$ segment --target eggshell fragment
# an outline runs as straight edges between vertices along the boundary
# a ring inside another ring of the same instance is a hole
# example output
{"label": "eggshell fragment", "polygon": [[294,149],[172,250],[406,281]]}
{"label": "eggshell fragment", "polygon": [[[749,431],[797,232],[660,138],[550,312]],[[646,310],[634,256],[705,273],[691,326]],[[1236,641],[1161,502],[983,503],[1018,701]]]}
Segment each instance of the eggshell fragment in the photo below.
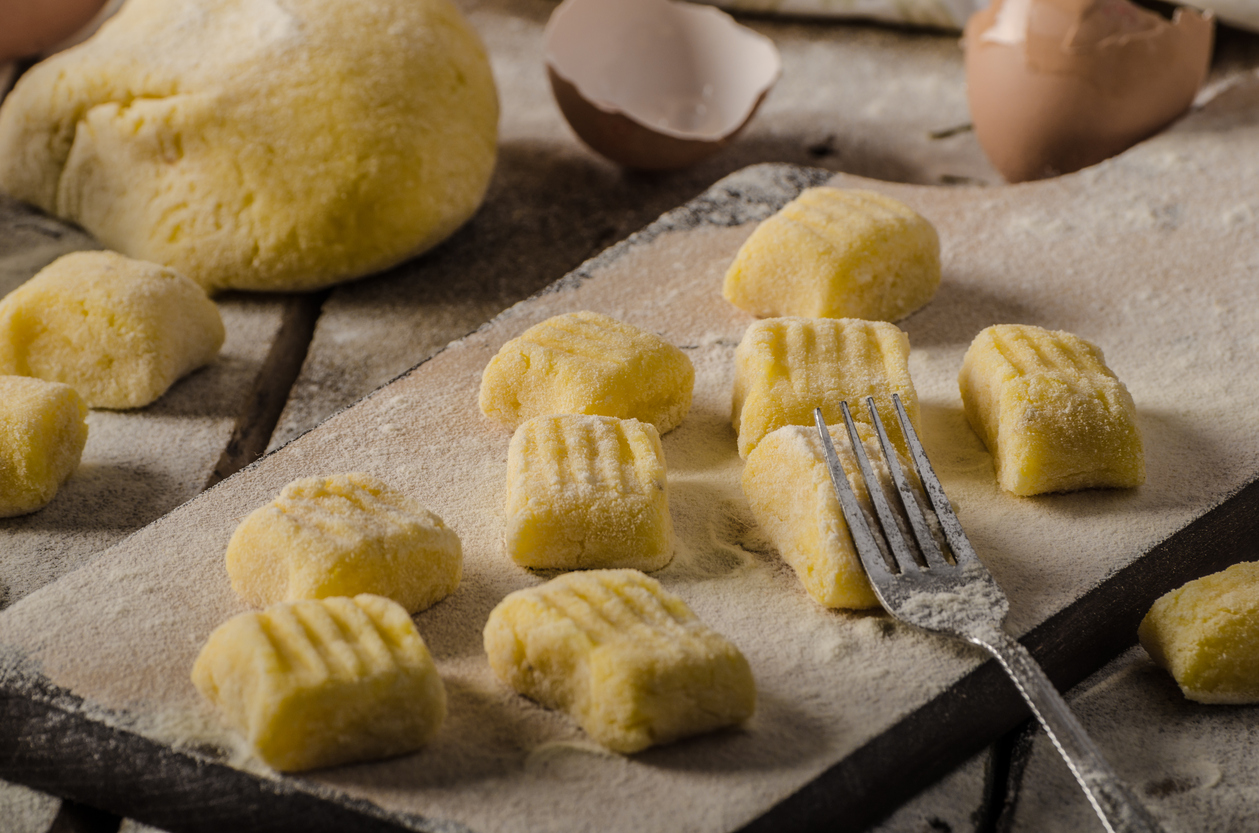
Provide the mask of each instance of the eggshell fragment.
{"label": "eggshell fragment", "polygon": [[1210,59],[1214,24],[1210,16],[1179,8],[1171,21],[1124,0],[997,0],[989,8],[974,15],[966,26],[964,40],[969,103],[976,136],[993,165],[1011,182],[1040,179],[1081,169],[1117,154],[1168,125],[1187,110],[1206,75]]}
{"label": "eggshell fragment", "polygon": [[104,17],[103,11],[113,11],[120,4],[116,2],[109,4],[114,8],[103,10],[106,0],[6,0],[0,18],[0,62],[55,51],[69,46],[83,39],[95,29]]}
{"label": "eggshell fragment", "polygon": [[1226,24],[1253,32],[1259,32],[1259,5],[1252,0],[1184,0],[1190,5],[1214,13],[1221,23]]}
{"label": "eggshell fragment", "polygon": [[545,33],[548,73],[557,103],[572,128],[591,148],[623,166],[646,170],[667,170],[687,166],[718,151],[744,127],[781,73],[781,61],[774,43],[714,8],[664,0],[565,0],[552,14]]}

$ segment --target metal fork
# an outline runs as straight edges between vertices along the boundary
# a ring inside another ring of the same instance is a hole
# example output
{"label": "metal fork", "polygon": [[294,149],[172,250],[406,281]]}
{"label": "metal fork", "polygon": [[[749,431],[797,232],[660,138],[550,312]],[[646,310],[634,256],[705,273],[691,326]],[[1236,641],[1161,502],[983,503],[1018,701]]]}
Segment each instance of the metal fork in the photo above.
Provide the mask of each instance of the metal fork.
{"label": "metal fork", "polygon": [[[947,559],[899,462],[871,396],[866,401],[900,505],[900,520],[889,502],[859,437],[846,401],[841,406],[845,425],[881,530],[872,529],[839,462],[820,408],[814,412],[830,474],[856,549],[878,598],[893,616],[910,624],[971,642],[990,652],[1008,673],[1084,791],[1109,833],[1157,833],[1163,829],[1116,775],[1046,675],[1024,647],[1002,628],[1010,603],[972,549],[897,395],[893,402],[913,463],[952,557]],[[881,536],[890,560],[878,542]]]}

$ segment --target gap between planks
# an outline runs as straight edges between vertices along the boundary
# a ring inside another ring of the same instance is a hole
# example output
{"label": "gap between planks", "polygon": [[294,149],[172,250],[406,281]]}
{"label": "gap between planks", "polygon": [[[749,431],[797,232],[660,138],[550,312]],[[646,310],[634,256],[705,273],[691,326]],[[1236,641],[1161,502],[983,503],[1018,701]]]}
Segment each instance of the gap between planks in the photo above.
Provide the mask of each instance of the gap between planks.
{"label": "gap between planks", "polygon": [[305,360],[323,304],[329,294],[328,289],[317,293],[295,296],[285,309],[280,328],[255,382],[231,436],[205,486],[206,490],[260,458],[265,452]]}

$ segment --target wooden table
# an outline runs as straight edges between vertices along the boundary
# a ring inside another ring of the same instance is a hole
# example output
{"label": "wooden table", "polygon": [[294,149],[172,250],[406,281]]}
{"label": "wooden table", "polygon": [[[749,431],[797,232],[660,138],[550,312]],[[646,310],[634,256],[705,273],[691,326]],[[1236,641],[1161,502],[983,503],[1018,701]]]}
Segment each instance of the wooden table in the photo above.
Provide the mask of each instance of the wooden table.
{"label": "wooden table", "polygon": [[[48,510],[7,523],[3,573],[7,606],[86,563],[125,537],[248,463],[263,450],[295,438],[666,210],[683,202],[726,173],[757,161],[784,161],[919,184],[997,183],[968,132],[952,130],[966,123],[959,57],[952,37],[854,26],[752,21],[784,49],[785,77],[741,142],[713,161],[681,174],[651,177],[623,173],[590,154],[570,136],[550,101],[541,70],[539,32],[552,3],[505,1],[466,5],[493,54],[504,105],[501,161],[487,203],[474,221],[434,254],[382,275],[315,296],[233,296],[220,299],[230,336],[219,363],[187,379],[155,406],[134,414],[94,413],[84,468]],[[225,815],[187,813],[188,804],[205,807],[209,795],[183,761],[173,783],[153,782],[154,762],[176,754],[166,748],[73,721],[54,692],[51,709],[29,696],[6,700],[9,716],[29,721],[21,732],[6,719],[0,764],[6,776],[175,827],[212,829],[256,800],[259,817],[304,806],[328,824],[371,828],[372,812],[329,802],[225,771],[221,773]],[[1085,619],[1126,599],[1125,610],[1105,622],[1132,620],[1144,598],[1180,575],[1177,559],[1204,540],[1226,545],[1248,530],[1255,502],[1252,488],[1154,555],[1168,563],[1130,575],[1121,572],[1099,585],[1084,608],[1066,608],[1028,637],[1063,683],[1075,682],[1132,641],[1120,628],[1083,651],[1061,639]],[[830,804],[839,784],[864,795],[861,781],[904,768],[904,751],[920,748],[921,728],[952,715],[958,702],[993,685],[998,676],[985,665],[957,683],[959,696],[939,700],[776,812],[775,824],[814,819],[851,806]],[[858,827],[897,805],[1021,717],[1007,691],[980,722],[974,714],[934,741],[929,760],[846,819]],[[59,253],[94,245],[83,233],[8,202],[0,204],[0,289],[7,292]],[[1256,52],[1250,38],[1226,36],[1216,77],[1235,74]],[[973,766],[958,777],[968,798],[945,800],[949,813],[984,801]],[[763,208],[790,196],[791,188],[823,176],[804,172],[758,204]],[[1217,545],[1211,557],[1223,563],[1246,556],[1246,551]],[[154,794],[137,802],[134,789],[145,782]],[[736,194],[725,204],[747,207],[746,194]]]}

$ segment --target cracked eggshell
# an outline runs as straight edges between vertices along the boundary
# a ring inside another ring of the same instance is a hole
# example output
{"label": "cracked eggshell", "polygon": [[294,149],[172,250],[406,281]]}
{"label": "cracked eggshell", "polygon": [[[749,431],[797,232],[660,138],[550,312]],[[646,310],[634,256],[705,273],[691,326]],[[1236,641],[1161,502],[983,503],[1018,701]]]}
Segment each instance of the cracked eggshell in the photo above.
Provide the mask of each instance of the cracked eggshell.
{"label": "cracked eggshell", "polygon": [[1171,21],[1124,0],[997,0],[987,9],[972,16],[965,29],[966,74],[971,115],[978,140],[993,165],[1011,183],[1039,179],[1079,170],[1115,155],[1164,128],[1188,109],[1205,77],[1210,61],[1214,24],[1210,16],[1179,8]]}
{"label": "cracked eggshell", "polygon": [[781,59],[771,40],[736,23],[730,16],[711,7],[661,0],[566,0],[553,12],[545,31],[547,71],[557,103],[571,127],[593,150],[624,166],[644,170],[672,170],[692,164],[719,150],[744,127],[781,73]]}
{"label": "cracked eggshell", "polygon": [[1184,0],[1188,4],[1214,13],[1220,22],[1239,28],[1259,33],[1259,4],[1252,0]]}
{"label": "cracked eggshell", "polygon": [[106,0],[4,0],[0,14],[0,62],[37,55],[69,46],[67,39],[77,41],[87,36],[73,37],[84,27],[99,23]]}

